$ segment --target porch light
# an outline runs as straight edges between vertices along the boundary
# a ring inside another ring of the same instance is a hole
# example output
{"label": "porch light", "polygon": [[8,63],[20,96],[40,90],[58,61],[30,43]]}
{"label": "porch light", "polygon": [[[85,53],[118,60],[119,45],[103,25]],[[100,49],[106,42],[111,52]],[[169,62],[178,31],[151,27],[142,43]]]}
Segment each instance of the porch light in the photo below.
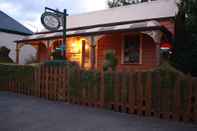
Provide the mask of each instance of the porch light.
{"label": "porch light", "polygon": [[80,53],[81,48],[80,44],[76,43],[72,43],[70,51],[72,53]]}

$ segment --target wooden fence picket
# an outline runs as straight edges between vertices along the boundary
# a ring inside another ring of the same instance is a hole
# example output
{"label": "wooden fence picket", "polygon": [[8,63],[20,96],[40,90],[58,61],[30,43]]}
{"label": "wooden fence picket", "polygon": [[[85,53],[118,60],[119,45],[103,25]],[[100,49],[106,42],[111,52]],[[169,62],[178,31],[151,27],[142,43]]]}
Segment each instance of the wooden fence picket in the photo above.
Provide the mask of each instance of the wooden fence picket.
{"label": "wooden fence picket", "polygon": [[188,105],[186,115],[186,120],[189,121],[194,121],[194,114],[195,116],[194,111],[193,104],[192,100],[193,96],[192,78],[190,75],[187,76],[188,86],[189,93],[188,98]]}
{"label": "wooden fence picket", "polygon": [[146,98],[144,99],[146,99],[145,103],[146,109],[146,115],[151,116],[153,115],[152,106],[152,78],[151,73],[149,73],[147,74],[146,89]]}
{"label": "wooden fence picket", "polygon": [[101,84],[100,89],[100,107],[104,107],[105,97],[105,90],[104,77],[104,72],[101,72],[100,80],[101,78],[100,83],[101,81],[100,86]]}
{"label": "wooden fence picket", "polygon": [[[165,79],[171,79],[169,72],[163,74],[159,72],[136,72],[132,71],[120,72],[111,71],[107,72],[98,72],[93,70],[86,72],[91,74],[84,81],[84,78],[86,71],[78,68],[74,71],[74,78],[75,82],[73,88],[69,80],[73,80],[71,72],[67,66],[62,66],[47,65],[43,64],[33,70],[33,74],[25,78],[11,78],[5,82],[5,86],[1,87],[1,90],[4,90],[26,95],[42,97],[51,100],[55,100],[64,101],[70,103],[80,104],[97,107],[109,108],[109,107],[117,111],[121,111],[130,113],[143,115],[150,116],[156,116],[161,118],[174,119],[181,121],[197,121],[197,79],[190,76],[184,76],[177,74],[176,76],[175,83],[165,83]],[[90,81],[89,77],[93,77]]]}
{"label": "wooden fence picket", "polygon": [[127,88],[129,88],[128,92],[130,93],[128,94],[129,100],[129,113],[134,113],[134,112],[135,106],[134,108],[135,104],[135,95],[134,82],[133,84],[134,78],[133,80],[134,74],[131,72],[130,71],[129,78],[129,87]]}

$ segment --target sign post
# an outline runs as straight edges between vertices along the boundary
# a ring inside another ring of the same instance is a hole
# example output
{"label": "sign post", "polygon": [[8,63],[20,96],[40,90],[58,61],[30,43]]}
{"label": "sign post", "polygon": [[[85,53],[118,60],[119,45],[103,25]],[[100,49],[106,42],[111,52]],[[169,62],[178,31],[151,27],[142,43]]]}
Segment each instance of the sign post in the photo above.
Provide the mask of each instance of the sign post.
{"label": "sign post", "polygon": [[67,36],[66,32],[67,28],[66,30],[67,20],[67,18],[66,20],[67,16],[67,11],[68,10],[64,9],[63,22],[63,43],[65,48],[64,49],[64,53],[63,54],[66,59],[66,44],[67,46],[66,40]]}
{"label": "sign post", "polygon": [[45,11],[42,15],[41,18],[41,22],[45,28],[51,31],[55,31],[59,30],[60,26],[64,27],[63,28],[62,33],[63,31],[63,41],[61,47],[62,54],[65,59],[66,57],[66,39],[67,35],[66,34],[67,28],[66,24],[67,26],[67,15],[68,17],[67,11],[68,10],[64,9],[64,12],[59,12],[61,11],[56,10],[46,7],[45,6]]}

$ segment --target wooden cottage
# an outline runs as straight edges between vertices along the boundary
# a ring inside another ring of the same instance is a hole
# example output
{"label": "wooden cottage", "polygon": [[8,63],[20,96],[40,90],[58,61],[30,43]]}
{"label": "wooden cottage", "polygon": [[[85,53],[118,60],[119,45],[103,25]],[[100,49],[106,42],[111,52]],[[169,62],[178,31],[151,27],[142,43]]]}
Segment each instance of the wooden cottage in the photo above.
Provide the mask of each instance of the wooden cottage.
{"label": "wooden cottage", "polygon": [[[99,11],[75,15],[68,16],[67,21],[67,26],[68,28],[67,33],[66,52],[65,56],[68,60],[72,61],[76,61],[81,67],[86,68],[91,68],[102,69],[105,58],[104,59],[105,53],[109,50],[114,50],[116,55],[118,59],[118,69],[148,69],[153,68],[159,65],[160,61],[160,45],[163,43],[168,42],[172,43],[175,33],[175,18],[177,11],[177,7],[176,0],[166,0],[164,1],[160,0],[158,1],[146,2],[138,4],[115,8]],[[45,32],[40,32],[17,41],[17,61],[19,61],[19,56],[20,50],[25,44],[29,44],[36,48],[37,52],[37,59],[41,62],[53,59],[49,54],[57,48],[60,47],[63,42],[62,39],[62,30],[52,32],[51,31]]]}

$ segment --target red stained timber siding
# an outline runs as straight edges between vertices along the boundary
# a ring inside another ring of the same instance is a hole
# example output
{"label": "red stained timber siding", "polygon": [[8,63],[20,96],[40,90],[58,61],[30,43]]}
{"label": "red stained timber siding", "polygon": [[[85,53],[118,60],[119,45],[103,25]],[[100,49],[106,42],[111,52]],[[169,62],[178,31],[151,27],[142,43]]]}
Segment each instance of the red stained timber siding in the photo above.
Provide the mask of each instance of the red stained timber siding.
{"label": "red stained timber siding", "polygon": [[141,56],[142,63],[140,64],[121,64],[122,45],[123,40],[122,39],[123,35],[119,33],[115,33],[111,35],[107,35],[103,37],[98,41],[97,52],[97,67],[98,69],[102,69],[104,61],[105,53],[106,51],[110,49],[114,49],[116,52],[116,53],[118,60],[118,70],[123,70],[128,69],[135,70],[150,69],[156,67],[156,45],[152,39],[152,38],[146,35],[142,34],[142,38],[141,39],[142,43],[141,47],[142,47],[141,51],[142,57]]}

